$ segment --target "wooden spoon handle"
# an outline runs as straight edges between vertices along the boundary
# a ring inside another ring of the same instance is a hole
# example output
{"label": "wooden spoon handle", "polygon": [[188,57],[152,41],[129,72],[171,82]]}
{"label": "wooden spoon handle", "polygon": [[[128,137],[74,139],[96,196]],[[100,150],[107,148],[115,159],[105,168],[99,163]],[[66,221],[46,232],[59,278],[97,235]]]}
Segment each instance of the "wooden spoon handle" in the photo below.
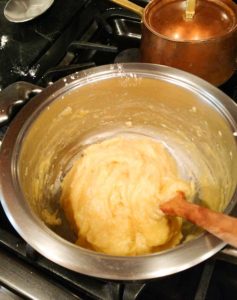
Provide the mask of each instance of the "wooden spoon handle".
{"label": "wooden spoon handle", "polygon": [[178,216],[183,218],[203,228],[225,242],[237,248],[237,219],[221,213],[215,212],[209,209],[186,201],[184,194],[180,192],[176,197],[160,205],[160,208],[165,214],[173,216]]}

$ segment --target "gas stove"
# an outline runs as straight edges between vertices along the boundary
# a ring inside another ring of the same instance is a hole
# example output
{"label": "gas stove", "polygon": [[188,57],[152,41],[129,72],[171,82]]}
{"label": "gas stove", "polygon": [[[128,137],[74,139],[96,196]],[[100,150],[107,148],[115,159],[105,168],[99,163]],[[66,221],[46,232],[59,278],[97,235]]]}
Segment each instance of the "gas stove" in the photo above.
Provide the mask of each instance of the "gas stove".
{"label": "gas stove", "polygon": [[[18,24],[9,23],[3,16],[3,11],[6,1],[0,1],[0,88],[4,89],[11,84],[18,81],[26,81],[44,87],[65,76],[92,67],[117,62],[134,62],[139,61],[139,47],[141,36],[140,20],[138,16],[113,4],[108,0],[57,0],[45,14],[34,20],[26,23]],[[0,299],[94,299],[103,300],[162,299],[173,300],[236,299],[237,291],[237,250],[227,247],[207,261],[180,273],[162,278],[143,282],[116,282],[91,277],[73,272],[61,267],[41,256],[22,239],[13,228],[5,215],[1,206],[0,209]],[[236,102],[237,98],[237,74],[234,74],[231,79],[220,88]],[[0,131],[0,140],[2,139],[8,123]],[[145,7],[147,2],[143,0],[135,2]]]}

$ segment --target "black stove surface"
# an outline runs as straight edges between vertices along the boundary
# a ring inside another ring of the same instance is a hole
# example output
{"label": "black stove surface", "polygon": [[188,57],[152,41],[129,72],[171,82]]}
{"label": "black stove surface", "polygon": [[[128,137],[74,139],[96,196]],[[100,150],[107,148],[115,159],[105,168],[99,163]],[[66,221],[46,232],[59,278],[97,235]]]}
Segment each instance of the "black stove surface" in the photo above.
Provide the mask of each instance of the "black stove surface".
{"label": "black stove surface", "polygon": [[[27,81],[45,87],[63,76],[91,67],[116,62],[124,62],[139,61],[139,47],[141,35],[140,20],[136,15],[113,4],[108,0],[57,0],[45,14],[35,20],[22,24],[12,24],[3,17],[3,8],[7,1],[0,0],[0,88],[3,89],[12,83],[21,80]],[[20,237],[10,224],[1,206],[0,208],[0,299],[38,299],[42,300],[55,299],[79,299],[120,300],[141,299],[154,300],[158,299],[171,300],[205,300],[236,299],[237,291],[237,258],[226,254],[230,252],[237,255],[235,251],[224,250],[205,262],[180,273],[146,282],[135,282],[125,283],[102,280],[72,272],[57,265],[38,254],[28,245]],[[231,79],[219,88],[235,100],[237,100],[237,74],[234,74]],[[0,142],[4,134],[7,126],[0,129]],[[141,0],[136,2],[145,7],[147,1]]]}
{"label": "black stove surface", "polygon": [[[73,0],[64,1],[60,0],[55,1],[52,7],[46,13],[32,21],[24,23],[15,24],[7,21],[3,14],[3,10],[7,0],[0,0],[0,88],[3,89],[11,83],[20,80],[26,80],[34,83],[39,78],[50,68],[62,64],[76,64],[80,62],[85,63],[87,59],[91,62],[90,66],[94,64],[100,64],[111,63],[113,55],[109,55],[105,58],[99,58],[101,51],[107,54],[119,52],[117,46],[110,46],[109,36],[114,38],[112,25],[107,22],[106,18],[112,18],[119,14],[119,20],[123,16],[134,19],[139,23],[139,18],[134,15],[118,7],[111,7],[109,0],[105,1],[100,0],[96,1],[84,0],[77,1]],[[101,39],[99,43],[97,37],[99,33]],[[73,66],[70,71],[76,70],[76,66]],[[118,28],[122,28],[123,24],[120,24]],[[97,40],[97,45],[92,43]],[[142,1],[144,6],[146,1]],[[86,43],[90,40],[90,44]],[[117,33],[118,38],[120,33]]]}
{"label": "black stove surface", "polygon": [[[59,0],[54,2],[53,7],[47,11],[44,15],[30,22],[17,24],[9,22],[3,15],[3,10],[7,1],[0,1],[0,76],[1,88],[5,88],[8,84],[20,79],[31,77],[33,79],[37,76],[36,73],[40,72],[41,67],[38,63],[43,54],[47,52],[53,44],[67,28],[69,24],[73,23],[77,17],[78,12],[83,9],[83,5],[87,2],[84,0],[77,1],[71,0],[67,0],[67,5],[65,5],[65,1]],[[72,39],[73,37],[67,37]]]}

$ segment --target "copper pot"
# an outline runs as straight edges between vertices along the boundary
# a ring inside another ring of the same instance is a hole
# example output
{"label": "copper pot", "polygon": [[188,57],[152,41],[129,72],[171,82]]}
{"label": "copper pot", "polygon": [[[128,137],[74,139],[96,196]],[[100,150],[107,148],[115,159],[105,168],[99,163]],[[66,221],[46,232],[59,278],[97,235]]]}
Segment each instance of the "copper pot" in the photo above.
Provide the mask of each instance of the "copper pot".
{"label": "copper pot", "polygon": [[204,79],[217,86],[222,84],[229,79],[235,70],[236,66],[237,46],[236,40],[237,30],[237,7],[235,3],[229,0],[198,0],[196,4],[195,15],[190,19],[185,18],[186,1],[182,0],[154,0],[149,2],[145,9],[135,5],[126,0],[111,0],[123,6],[124,6],[142,16],[142,25],[141,58],[142,62],[161,64],[171,66],[194,74]]}

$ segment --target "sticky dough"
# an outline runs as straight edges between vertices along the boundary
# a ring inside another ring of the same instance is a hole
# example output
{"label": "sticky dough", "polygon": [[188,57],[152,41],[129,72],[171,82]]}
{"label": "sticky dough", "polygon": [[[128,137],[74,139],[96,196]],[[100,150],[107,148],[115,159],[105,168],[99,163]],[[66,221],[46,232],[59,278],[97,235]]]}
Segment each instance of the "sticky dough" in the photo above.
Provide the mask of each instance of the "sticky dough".
{"label": "sticky dough", "polygon": [[182,221],[178,218],[165,216],[159,209],[159,204],[171,198],[179,191],[190,194],[190,185],[179,178],[176,162],[166,148],[160,143],[148,137],[134,138],[119,136],[88,146],[65,177],[62,184],[62,190],[61,203],[68,219],[77,233],[78,237],[77,244],[84,247],[112,255],[139,255],[158,251],[173,247],[179,243],[182,237],[181,230]]}

